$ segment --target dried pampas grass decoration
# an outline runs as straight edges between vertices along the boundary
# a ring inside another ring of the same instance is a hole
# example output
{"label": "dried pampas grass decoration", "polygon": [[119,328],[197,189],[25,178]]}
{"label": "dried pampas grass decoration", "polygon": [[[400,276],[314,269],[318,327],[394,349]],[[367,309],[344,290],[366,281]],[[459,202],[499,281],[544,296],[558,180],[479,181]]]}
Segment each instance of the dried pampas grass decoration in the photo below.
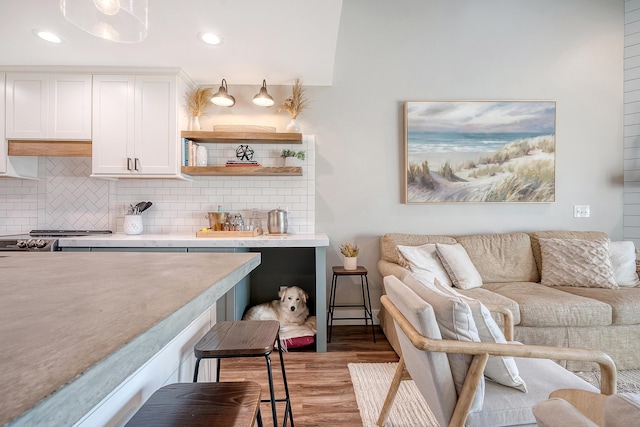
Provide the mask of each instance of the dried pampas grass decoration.
{"label": "dried pampas grass decoration", "polygon": [[190,116],[194,117],[198,117],[202,115],[207,106],[210,104],[210,100],[212,96],[212,88],[197,88],[187,93],[185,97],[187,102],[186,108]]}
{"label": "dried pampas grass decoration", "polygon": [[299,114],[306,109],[308,105],[308,101],[305,97],[305,90],[302,85],[300,79],[296,79],[293,86],[292,91],[292,95],[285,99],[279,110],[284,110],[288,112],[291,119],[296,119]]}

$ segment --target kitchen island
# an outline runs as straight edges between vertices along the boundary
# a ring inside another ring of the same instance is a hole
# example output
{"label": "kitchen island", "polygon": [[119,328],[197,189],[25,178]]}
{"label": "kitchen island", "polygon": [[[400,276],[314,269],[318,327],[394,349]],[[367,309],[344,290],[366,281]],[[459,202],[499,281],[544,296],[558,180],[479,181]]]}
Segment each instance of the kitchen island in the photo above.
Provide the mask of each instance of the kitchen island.
{"label": "kitchen island", "polygon": [[[73,425],[139,372],[181,336],[175,354],[165,355],[160,366],[175,365],[172,373],[160,382],[189,378],[190,372],[179,372],[181,364],[188,365],[184,370],[189,371],[193,345],[208,329],[210,307],[261,263],[258,253],[116,253],[15,252],[0,256],[0,393],[0,425]],[[128,404],[140,405],[149,394],[147,390],[136,392],[125,398]],[[193,327],[199,318],[204,321]],[[94,425],[95,419],[85,425]],[[101,425],[107,422],[99,418]]]}
{"label": "kitchen island", "polygon": [[196,233],[186,234],[150,234],[130,235],[116,233],[109,235],[96,235],[61,238],[58,244],[63,251],[83,251],[106,252],[119,251],[196,252],[253,252],[262,254],[261,264],[250,276],[247,281],[233,288],[218,305],[218,321],[227,320],[239,320],[247,306],[277,299],[280,286],[296,285],[304,289],[310,296],[311,314],[317,317],[316,351],[321,352],[326,351],[326,247],[330,245],[327,235],[321,233],[311,234],[261,235],[253,237],[196,237]]}

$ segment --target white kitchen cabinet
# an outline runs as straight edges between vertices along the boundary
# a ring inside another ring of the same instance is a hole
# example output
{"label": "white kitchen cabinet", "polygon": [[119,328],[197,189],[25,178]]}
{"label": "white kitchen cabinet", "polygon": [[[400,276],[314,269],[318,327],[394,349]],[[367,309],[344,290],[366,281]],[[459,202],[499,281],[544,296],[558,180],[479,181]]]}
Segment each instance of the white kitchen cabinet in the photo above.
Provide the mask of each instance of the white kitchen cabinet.
{"label": "white kitchen cabinet", "polygon": [[31,73],[8,73],[6,77],[6,139],[67,140],[91,140],[91,74],[53,74]]}
{"label": "white kitchen cabinet", "polygon": [[7,140],[4,136],[5,132],[5,73],[0,73],[0,177],[6,178],[11,177],[37,179],[38,157],[26,157],[8,156],[8,149]]}
{"label": "white kitchen cabinet", "polygon": [[187,89],[178,76],[110,75],[93,75],[93,133],[92,176],[108,178],[181,178],[180,169],[179,119],[181,109],[178,103],[179,96]]}

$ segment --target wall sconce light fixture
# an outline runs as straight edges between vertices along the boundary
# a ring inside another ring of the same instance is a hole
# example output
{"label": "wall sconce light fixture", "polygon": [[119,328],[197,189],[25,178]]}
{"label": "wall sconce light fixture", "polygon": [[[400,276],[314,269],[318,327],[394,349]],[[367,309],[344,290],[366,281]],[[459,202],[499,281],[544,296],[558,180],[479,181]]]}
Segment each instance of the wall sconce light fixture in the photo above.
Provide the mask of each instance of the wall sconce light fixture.
{"label": "wall sconce light fixture", "polygon": [[235,98],[227,93],[227,83],[225,79],[222,79],[222,83],[217,93],[215,93],[211,99],[212,103],[219,106],[232,107],[235,103]]}
{"label": "wall sconce light fixture", "polygon": [[263,84],[258,94],[254,95],[252,102],[256,105],[264,107],[270,107],[274,105],[274,101],[272,97],[268,93],[266,84],[266,80],[263,80]]}
{"label": "wall sconce light fixture", "polygon": [[148,30],[148,0],[95,0],[91,1],[83,0],[60,0],[60,9],[65,19],[81,29],[97,37],[114,42],[125,43],[133,43],[142,41],[146,38]]}

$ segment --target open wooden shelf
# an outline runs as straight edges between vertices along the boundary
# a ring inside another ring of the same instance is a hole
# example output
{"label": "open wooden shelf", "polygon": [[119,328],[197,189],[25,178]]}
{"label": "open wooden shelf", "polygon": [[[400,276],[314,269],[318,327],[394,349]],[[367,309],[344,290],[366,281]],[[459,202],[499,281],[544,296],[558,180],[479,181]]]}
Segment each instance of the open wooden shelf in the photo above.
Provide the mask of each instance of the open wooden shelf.
{"label": "open wooden shelf", "polygon": [[198,176],[302,176],[302,167],[274,167],[252,166],[231,167],[221,166],[189,166],[180,168],[183,174]]}
{"label": "open wooden shelf", "polygon": [[302,144],[302,133],[296,133],[260,132],[227,132],[205,131],[182,131],[180,136],[196,142],[205,143],[223,143],[243,141],[247,141],[263,143],[287,143]]}

